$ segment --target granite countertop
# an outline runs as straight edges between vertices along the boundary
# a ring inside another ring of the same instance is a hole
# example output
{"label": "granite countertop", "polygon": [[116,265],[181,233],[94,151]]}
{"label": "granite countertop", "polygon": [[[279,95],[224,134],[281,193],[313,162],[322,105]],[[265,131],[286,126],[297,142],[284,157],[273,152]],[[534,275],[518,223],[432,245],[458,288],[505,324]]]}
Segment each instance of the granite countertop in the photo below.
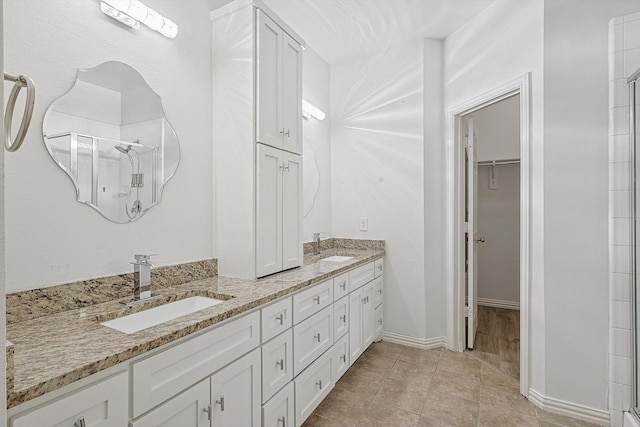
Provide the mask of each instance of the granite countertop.
{"label": "granite countertop", "polygon": [[[15,406],[173,341],[337,274],[385,255],[383,250],[329,249],[318,256],[306,254],[303,266],[261,279],[251,280],[215,276],[157,290],[164,297],[159,301],[151,301],[128,308],[116,300],[93,305],[60,313],[14,323],[7,325],[7,338],[11,343],[13,370],[8,369],[7,376],[13,387],[8,390],[8,409]],[[169,301],[194,295],[221,297],[233,297],[222,303],[132,334],[125,334],[101,325],[100,322]],[[320,260],[331,255],[347,255],[355,258],[341,263]]]}

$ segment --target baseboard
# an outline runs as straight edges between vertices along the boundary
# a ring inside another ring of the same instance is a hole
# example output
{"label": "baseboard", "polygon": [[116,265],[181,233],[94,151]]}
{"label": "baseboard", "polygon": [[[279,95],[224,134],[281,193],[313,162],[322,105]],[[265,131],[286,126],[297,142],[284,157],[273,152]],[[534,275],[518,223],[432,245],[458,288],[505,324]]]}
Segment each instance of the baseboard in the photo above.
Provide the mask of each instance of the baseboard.
{"label": "baseboard", "polygon": [[608,411],[601,410],[545,396],[530,388],[528,399],[542,410],[549,412],[586,421],[600,425],[609,425],[610,421],[610,415]]}
{"label": "baseboard", "polygon": [[418,338],[410,336],[388,332],[384,332],[382,338],[383,341],[385,341],[404,345],[424,349],[430,349],[435,348],[446,347],[446,337],[440,337],[424,339],[425,338]]}
{"label": "baseboard", "polygon": [[478,298],[478,305],[507,309],[520,310],[520,303],[518,302],[507,301],[490,299],[484,298]]}
{"label": "baseboard", "polygon": [[624,415],[624,427],[640,427],[640,422],[637,417],[629,412],[625,412]]}

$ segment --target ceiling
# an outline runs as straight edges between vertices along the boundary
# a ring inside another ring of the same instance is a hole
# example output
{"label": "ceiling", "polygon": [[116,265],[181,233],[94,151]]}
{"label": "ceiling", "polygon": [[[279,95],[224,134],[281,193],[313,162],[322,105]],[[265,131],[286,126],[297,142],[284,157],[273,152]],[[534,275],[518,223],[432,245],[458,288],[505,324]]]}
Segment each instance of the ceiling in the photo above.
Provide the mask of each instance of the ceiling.
{"label": "ceiling", "polygon": [[[495,0],[263,0],[269,7],[306,41],[307,45],[331,65],[413,39],[426,37],[442,39],[476,15]],[[224,0],[210,0],[210,2],[227,2]]]}

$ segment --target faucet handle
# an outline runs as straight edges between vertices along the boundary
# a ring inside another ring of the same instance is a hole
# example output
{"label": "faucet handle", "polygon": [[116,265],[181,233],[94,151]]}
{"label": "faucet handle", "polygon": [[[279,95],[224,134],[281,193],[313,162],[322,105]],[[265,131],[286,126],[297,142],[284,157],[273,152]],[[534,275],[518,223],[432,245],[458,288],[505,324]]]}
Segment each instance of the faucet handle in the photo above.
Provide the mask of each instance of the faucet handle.
{"label": "faucet handle", "polygon": [[158,255],[156,254],[151,254],[147,255],[141,254],[135,254],[134,257],[136,261],[135,263],[140,264],[150,264],[150,257]]}

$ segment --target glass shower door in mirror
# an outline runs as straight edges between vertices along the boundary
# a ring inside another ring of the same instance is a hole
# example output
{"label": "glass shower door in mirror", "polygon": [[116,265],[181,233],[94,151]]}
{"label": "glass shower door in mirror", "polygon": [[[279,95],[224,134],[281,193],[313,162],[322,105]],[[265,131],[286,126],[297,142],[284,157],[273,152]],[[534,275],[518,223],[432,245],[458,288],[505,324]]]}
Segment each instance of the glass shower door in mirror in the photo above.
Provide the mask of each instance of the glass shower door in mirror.
{"label": "glass shower door in mirror", "polygon": [[629,78],[629,130],[631,153],[631,205],[632,231],[631,235],[632,255],[632,335],[633,357],[633,409],[636,415],[640,414],[640,305],[640,201],[640,183],[638,183],[640,168],[640,116],[639,112],[640,106],[640,69]]}

